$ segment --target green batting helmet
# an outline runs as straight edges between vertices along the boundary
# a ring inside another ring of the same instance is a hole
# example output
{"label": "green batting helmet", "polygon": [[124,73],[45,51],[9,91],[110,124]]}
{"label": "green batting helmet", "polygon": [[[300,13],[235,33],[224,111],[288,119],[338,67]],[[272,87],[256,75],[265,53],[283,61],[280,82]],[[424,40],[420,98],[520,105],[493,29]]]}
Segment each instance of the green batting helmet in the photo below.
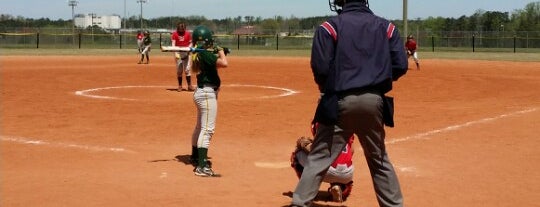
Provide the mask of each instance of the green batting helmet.
{"label": "green batting helmet", "polygon": [[208,28],[204,26],[198,26],[193,30],[192,35],[193,42],[197,44],[199,46],[208,47],[212,46],[214,41],[213,36],[213,32]]}

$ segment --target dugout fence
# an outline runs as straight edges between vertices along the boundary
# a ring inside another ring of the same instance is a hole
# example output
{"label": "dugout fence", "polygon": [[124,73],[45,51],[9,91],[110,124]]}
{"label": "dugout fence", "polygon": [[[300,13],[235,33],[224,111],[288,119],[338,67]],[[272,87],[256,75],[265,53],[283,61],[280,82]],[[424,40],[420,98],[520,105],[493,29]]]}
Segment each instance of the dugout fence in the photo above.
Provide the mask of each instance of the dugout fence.
{"label": "dugout fence", "polygon": [[[434,52],[441,51],[500,52],[540,52],[540,31],[532,32],[508,32],[444,31],[439,32],[425,31],[417,31],[414,35],[418,42],[421,51],[430,51]],[[74,34],[67,30],[47,31],[0,32],[0,48],[68,48],[91,49],[136,49],[136,31],[128,32],[114,32],[97,34],[82,31]],[[272,35],[249,35],[245,34],[231,35],[223,34],[215,36],[218,43],[222,46],[240,50],[310,50],[313,36],[305,33],[301,35],[276,34]],[[161,44],[170,45],[170,33],[157,30],[150,30],[154,47]]]}

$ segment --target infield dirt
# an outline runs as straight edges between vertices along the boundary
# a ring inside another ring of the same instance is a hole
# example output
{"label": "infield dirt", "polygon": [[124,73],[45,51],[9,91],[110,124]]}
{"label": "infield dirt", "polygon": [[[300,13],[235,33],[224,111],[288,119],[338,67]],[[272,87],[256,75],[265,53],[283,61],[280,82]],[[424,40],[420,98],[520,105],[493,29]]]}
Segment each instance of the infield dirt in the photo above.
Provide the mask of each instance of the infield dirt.
{"label": "infield dirt", "polygon": [[[310,136],[310,123],[316,104],[318,93],[312,77],[308,58],[229,57],[230,67],[220,71],[223,86],[219,94],[219,105],[216,131],[209,152],[215,171],[224,176],[219,178],[201,178],[193,175],[192,166],[186,163],[190,150],[191,135],[195,122],[196,111],[190,92],[176,92],[176,73],[172,57],[154,56],[149,65],[137,65],[138,56],[31,56],[3,56],[0,67],[1,112],[0,157],[0,206],[285,206],[291,201],[290,194],[298,181],[288,163],[297,136]],[[412,70],[396,83],[392,92],[396,102],[396,127],[387,129],[388,152],[397,170],[407,206],[431,206],[444,207],[467,206],[537,206],[539,201],[537,194],[540,190],[540,157],[538,133],[540,126],[540,62],[511,62],[422,59],[422,70]],[[341,204],[328,201],[327,184],[321,186],[317,206],[377,206],[371,180],[359,145],[356,140],[354,188],[349,199]],[[92,96],[76,95],[77,90]],[[287,90],[298,92],[285,95]]]}

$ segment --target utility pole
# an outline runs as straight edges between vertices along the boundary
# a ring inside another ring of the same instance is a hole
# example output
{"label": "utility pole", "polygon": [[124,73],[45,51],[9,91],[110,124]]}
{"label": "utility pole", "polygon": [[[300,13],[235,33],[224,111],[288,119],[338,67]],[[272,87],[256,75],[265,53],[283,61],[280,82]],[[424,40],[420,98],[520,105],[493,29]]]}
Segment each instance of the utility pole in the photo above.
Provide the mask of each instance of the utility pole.
{"label": "utility pole", "polygon": [[403,34],[405,37],[408,36],[408,0],[403,0],[403,20],[404,30],[403,28],[404,33]]}
{"label": "utility pole", "polygon": [[68,6],[72,7],[72,38],[73,36],[72,44],[75,44],[75,26],[74,11],[74,7],[76,7],[78,3],[78,1],[76,0],[69,0],[68,2]]}
{"label": "utility pole", "polygon": [[137,0],[137,3],[140,3],[140,28],[142,32],[143,28],[143,6],[142,8],[143,3],[145,3],[148,1],[146,0]]}
{"label": "utility pole", "polygon": [[126,0],[124,0],[124,14],[123,23],[123,27],[121,28],[125,29],[126,27],[126,17],[127,19],[126,14]]}

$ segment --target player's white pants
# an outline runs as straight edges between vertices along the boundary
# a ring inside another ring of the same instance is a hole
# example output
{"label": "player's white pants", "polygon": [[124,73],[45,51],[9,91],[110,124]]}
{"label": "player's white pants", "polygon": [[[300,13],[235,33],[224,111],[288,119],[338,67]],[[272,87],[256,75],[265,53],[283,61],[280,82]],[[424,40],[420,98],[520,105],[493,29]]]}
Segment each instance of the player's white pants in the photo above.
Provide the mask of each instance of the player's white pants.
{"label": "player's white pants", "polygon": [[415,63],[419,63],[418,54],[419,53],[415,51],[412,55],[413,59],[415,62]]}
{"label": "player's white pants", "polygon": [[143,40],[141,39],[142,40],[137,40],[138,53],[139,51],[141,53],[143,49]]}
{"label": "player's white pants", "polygon": [[143,46],[143,48],[141,52],[142,55],[148,55],[148,53],[150,50],[151,46],[149,45],[145,46]]}
{"label": "player's white pants", "polygon": [[176,65],[177,73],[177,77],[182,77],[182,73],[185,73],[187,77],[188,76],[191,76],[190,69],[191,71],[191,60],[189,52],[178,52],[176,53],[175,54]]}
{"label": "player's white pants", "polygon": [[192,135],[192,146],[196,146],[199,148],[209,148],[210,142],[215,130],[215,126],[216,122],[218,105],[217,104],[218,91],[216,91],[211,87],[207,87],[199,88],[197,87],[193,95],[193,99],[197,108],[197,122],[196,126]]}
{"label": "player's white pants", "polygon": [[[329,168],[326,174],[323,179],[323,182],[330,183],[336,183],[347,184],[352,181],[353,181],[354,165],[348,166],[344,164],[338,164],[335,168],[331,166]],[[307,160],[307,155],[308,154],[303,151],[299,151],[294,154],[297,158],[299,164],[303,166],[305,166],[305,164]]]}

